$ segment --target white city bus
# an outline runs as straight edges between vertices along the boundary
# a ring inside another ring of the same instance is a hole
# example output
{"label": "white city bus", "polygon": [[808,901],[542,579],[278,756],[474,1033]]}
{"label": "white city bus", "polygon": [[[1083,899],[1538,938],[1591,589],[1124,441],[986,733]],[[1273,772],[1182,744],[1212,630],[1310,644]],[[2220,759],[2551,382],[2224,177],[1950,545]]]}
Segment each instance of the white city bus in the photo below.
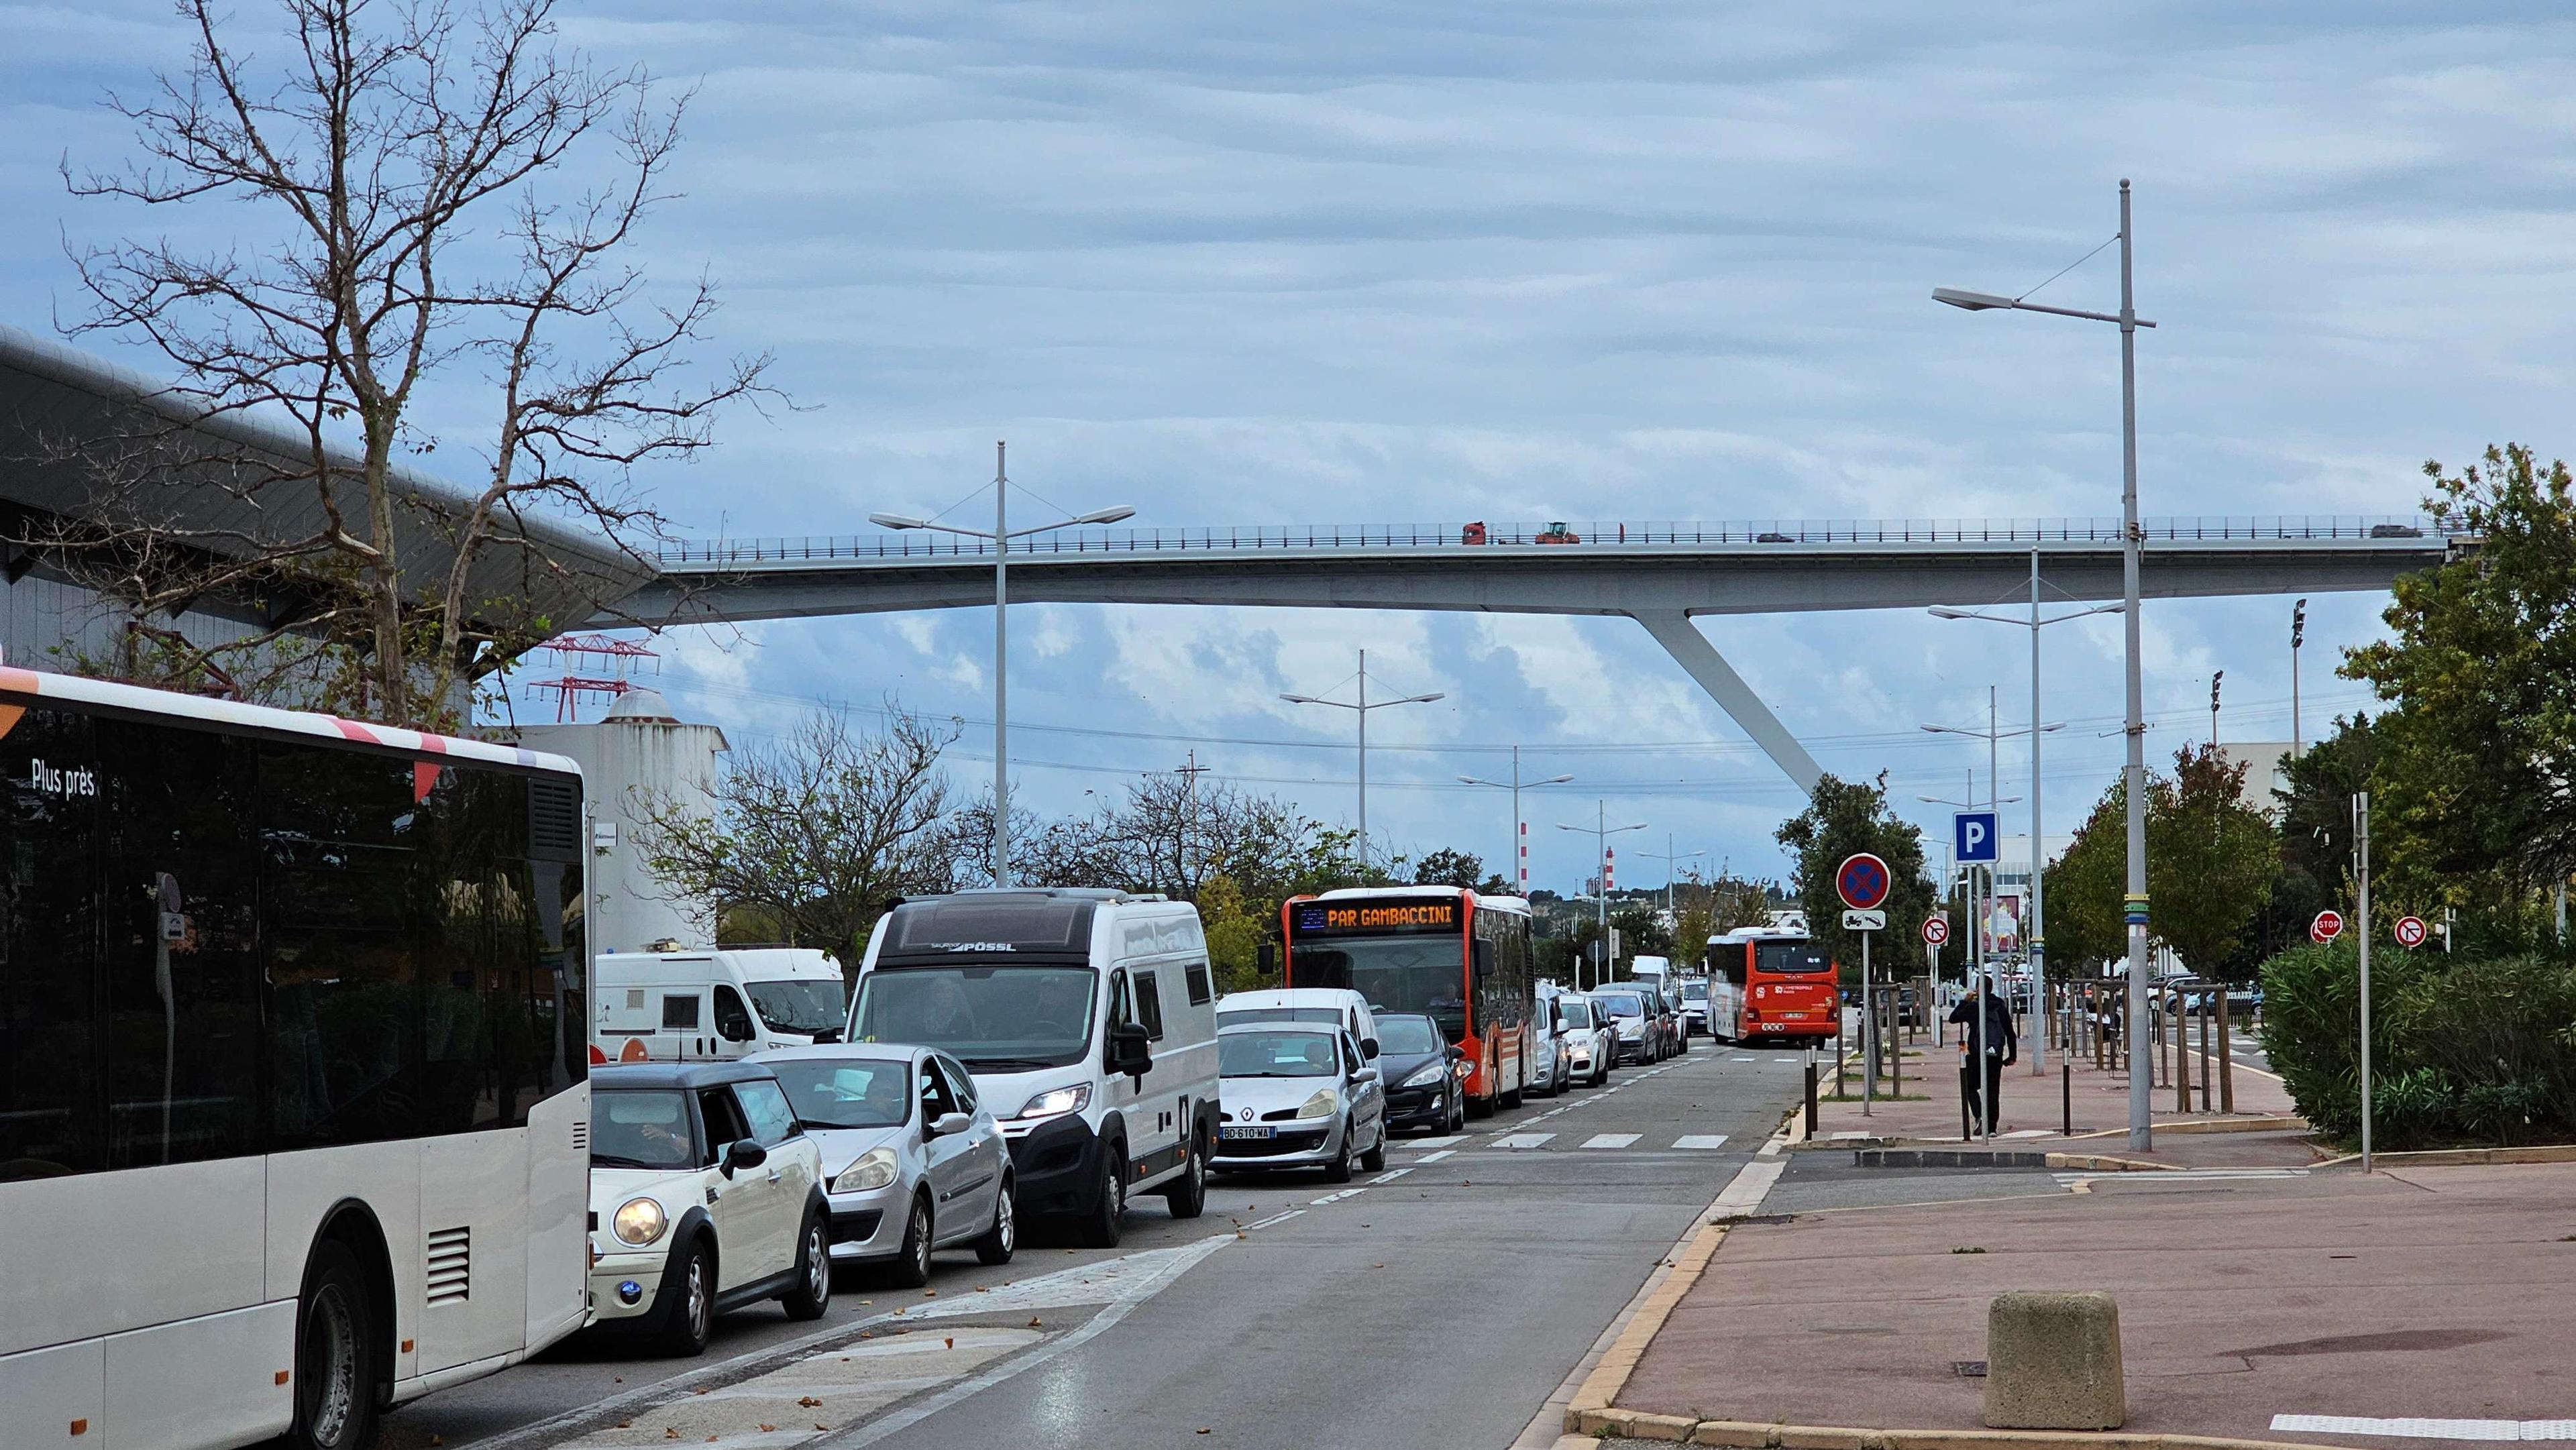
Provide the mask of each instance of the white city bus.
{"label": "white city bus", "polygon": [[363,1445],[383,1406],[512,1365],[581,1326],[586,1316],[587,1131],[580,774],[558,756],[12,668],[0,668],[0,1445],[224,1448],[280,1435],[325,1450]]}

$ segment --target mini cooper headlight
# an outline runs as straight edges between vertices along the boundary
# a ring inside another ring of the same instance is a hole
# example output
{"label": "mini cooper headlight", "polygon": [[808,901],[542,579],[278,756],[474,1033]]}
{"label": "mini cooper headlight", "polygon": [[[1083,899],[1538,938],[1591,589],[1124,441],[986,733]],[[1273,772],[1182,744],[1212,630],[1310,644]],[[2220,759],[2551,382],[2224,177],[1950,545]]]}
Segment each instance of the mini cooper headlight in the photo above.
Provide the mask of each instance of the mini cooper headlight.
{"label": "mini cooper headlight", "polygon": [[891,1147],[877,1147],[865,1153],[835,1179],[831,1187],[834,1192],[866,1191],[883,1188],[894,1182],[897,1175],[897,1156]]}
{"label": "mini cooper headlight", "polygon": [[1331,1088],[1320,1089],[1302,1104],[1295,1115],[1299,1119],[1313,1119],[1329,1117],[1335,1113],[1339,1103]]}
{"label": "mini cooper headlight", "polygon": [[621,1205],[612,1216],[612,1232],[621,1243],[636,1247],[646,1247],[657,1241],[667,1226],[667,1216],[662,1206],[652,1197],[636,1197]]}

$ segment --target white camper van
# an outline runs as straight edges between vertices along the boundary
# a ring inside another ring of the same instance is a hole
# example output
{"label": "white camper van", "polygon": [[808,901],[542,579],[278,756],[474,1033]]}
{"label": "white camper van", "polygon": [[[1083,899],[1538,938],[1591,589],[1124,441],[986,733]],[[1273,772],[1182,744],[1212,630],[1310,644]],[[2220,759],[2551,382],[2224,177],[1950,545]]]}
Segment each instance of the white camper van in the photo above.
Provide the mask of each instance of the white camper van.
{"label": "white camper van", "polygon": [[1159,1192],[1176,1218],[1194,1218],[1203,1210],[1208,1160],[1218,1124],[1219,1072],[1212,976],[1199,916],[1190,904],[1091,889],[998,889],[906,901],[878,921],[867,948],[850,1017],[849,1040],[932,1046],[963,1062],[1002,1128],[1013,1159],[1020,1215],[1070,1221],[1087,1244],[1113,1246],[1131,1193]]}
{"label": "white camper van", "polygon": [[765,1050],[839,1040],[846,1022],[846,992],[839,962],[826,952],[802,948],[762,947],[604,953],[595,959],[591,992],[593,1029],[591,1059],[595,1064],[725,1059]]}

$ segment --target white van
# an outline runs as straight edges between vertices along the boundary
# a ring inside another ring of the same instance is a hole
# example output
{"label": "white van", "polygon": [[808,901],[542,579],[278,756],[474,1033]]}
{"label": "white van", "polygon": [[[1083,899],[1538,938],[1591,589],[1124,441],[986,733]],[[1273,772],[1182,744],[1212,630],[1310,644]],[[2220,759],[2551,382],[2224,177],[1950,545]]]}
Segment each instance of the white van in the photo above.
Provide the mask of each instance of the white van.
{"label": "white van", "polygon": [[1335,1024],[1349,1032],[1370,1060],[1378,1055],[1379,1045],[1372,1007],[1359,991],[1343,988],[1273,988],[1228,993],[1216,1006],[1219,1027],[1248,1023],[1297,1021]]}
{"label": "white van", "polygon": [[1104,890],[1015,888],[982,890],[906,901],[879,920],[868,945],[849,1018],[849,1040],[935,1047],[964,1063],[1010,1144],[1020,1216],[1071,1220],[1086,1244],[1115,1246],[1128,1198],[1137,1191],[1159,1192],[1179,1219],[1199,1216],[1218,1119],[1218,1057],[1211,971],[1199,915],[1192,905]]}
{"label": "white van", "polygon": [[594,1064],[726,1059],[770,1049],[838,1041],[847,1021],[846,991],[839,962],[829,954],[814,949],[765,947],[607,953],[596,957],[591,982],[593,1036],[591,1059]]}

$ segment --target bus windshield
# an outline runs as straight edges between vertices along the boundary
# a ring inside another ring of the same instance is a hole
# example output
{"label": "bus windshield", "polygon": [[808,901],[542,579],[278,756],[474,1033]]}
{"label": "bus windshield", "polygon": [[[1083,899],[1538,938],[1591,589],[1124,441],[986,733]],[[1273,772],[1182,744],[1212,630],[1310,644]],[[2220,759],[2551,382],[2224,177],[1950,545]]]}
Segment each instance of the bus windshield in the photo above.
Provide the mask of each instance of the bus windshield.
{"label": "bus windshield", "polygon": [[600,1091],[594,1100],[591,1151],[592,1164],[603,1167],[665,1170],[693,1168],[699,1161],[686,1100],[679,1091]]}
{"label": "bus windshield", "polygon": [[1333,1037],[1313,1031],[1237,1031],[1220,1037],[1220,1076],[1227,1078],[1309,1078],[1334,1076],[1338,1069]]}
{"label": "bus windshield", "polygon": [[1453,1041],[1466,1036],[1465,953],[1461,937],[1445,934],[1335,939],[1295,947],[1295,986],[1348,989],[1359,991],[1376,1011],[1428,1014]]}
{"label": "bus windshield", "polygon": [[810,1036],[828,1032],[838,1033],[848,1020],[847,1004],[842,984],[836,980],[807,978],[746,983],[746,989],[761,1020],[776,1030]]}
{"label": "bus windshield", "polygon": [[1754,970],[1764,973],[1822,973],[1832,971],[1833,964],[1828,954],[1813,941],[1803,940],[1762,941],[1754,947]]}
{"label": "bus windshield", "polygon": [[1089,967],[1014,965],[900,967],[872,972],[862,979],[854,1026],[855,1041],[919,1044],[945,1050],[974,1070],[1022,1071],[1079,1062],[1088,1051],[1096,975]]}

